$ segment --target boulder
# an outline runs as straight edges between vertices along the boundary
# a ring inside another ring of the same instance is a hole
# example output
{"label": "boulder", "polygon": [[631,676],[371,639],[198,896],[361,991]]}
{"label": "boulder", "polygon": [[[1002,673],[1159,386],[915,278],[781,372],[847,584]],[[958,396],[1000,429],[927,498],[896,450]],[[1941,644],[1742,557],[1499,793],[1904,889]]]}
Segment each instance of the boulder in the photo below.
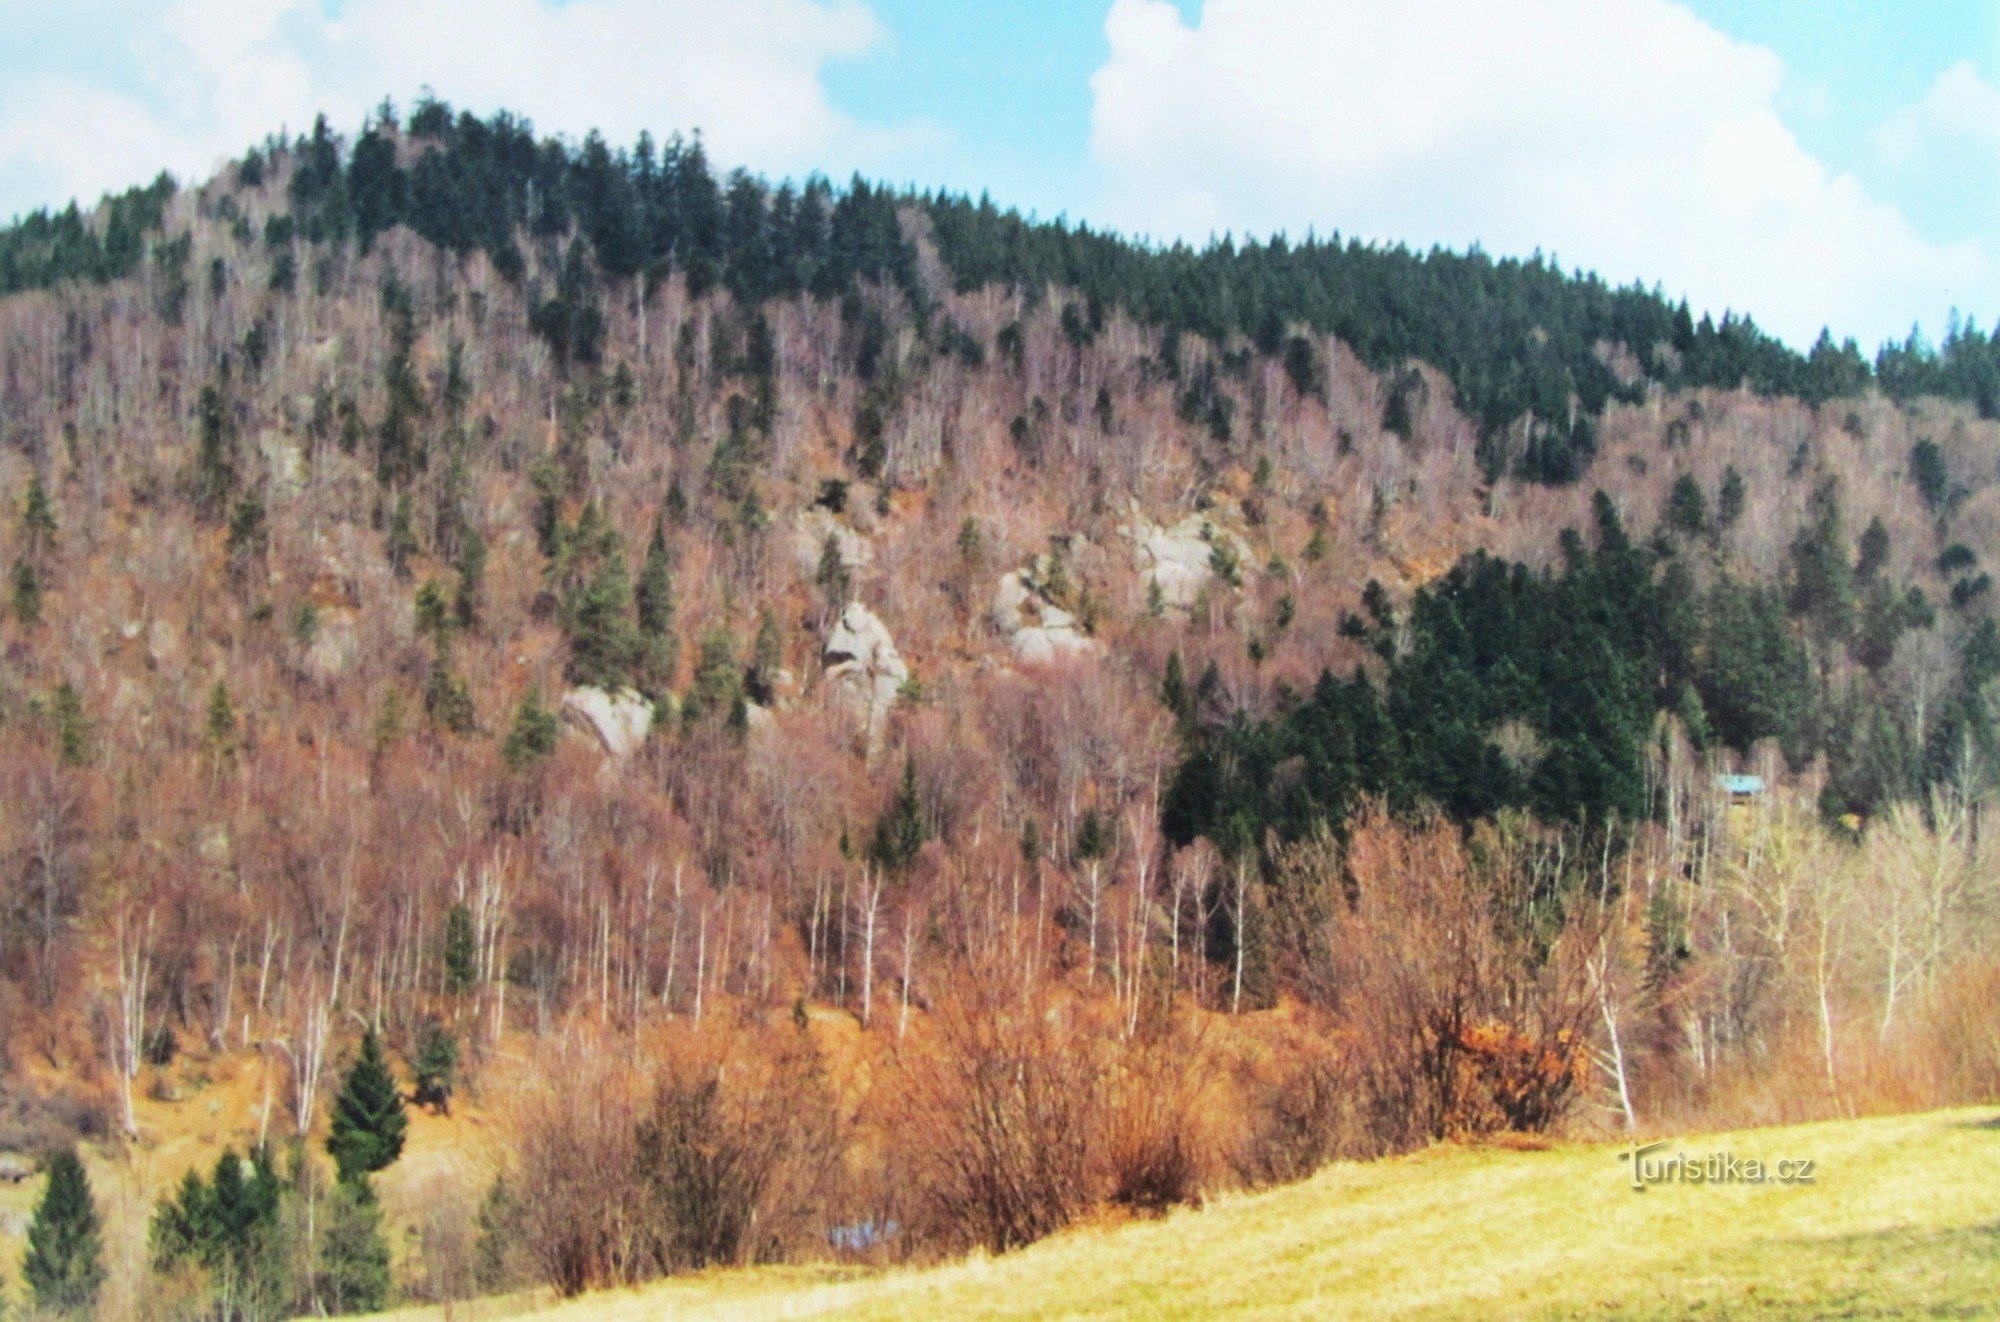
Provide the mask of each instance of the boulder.
{"label": "boulder", "polygon": [[867,606],[852,601],[843,610],[825,640],[821,659],[830,692],[836,702],[856,717],[863,727],[870,750],[877,748],[888,716],[911,674],[885,625]]}
{"label": "boulder", "polygon": [[817,575],[828,540],[832,541],[843,566],[851,577],[873,565],[874,557],[873,549],[868,539],[826,508],[816,506],[800,511],[794,522],[793,547],[795,558],[803,573],[809,578]]}
{"label": "boulder", "polygon": [[1089,636],[1075,616],[1050,601],[1025,571],[1011,571],[1000,578],[991,605],[991,618],[1019,662],[1030,665],[1047,665],[1063,659],[1095,657],[1103,652],[1102,644]]}
{"label": "boulder", "polygon": [[1191,608],[1216,576],[1215,561],[1219,545],[1247,572],[1255,555],[1246,540],[1200,513],[1191,514],[1172,524],[1157,524],[1136,511],[1119,530],[1134,546],[1133,562],[1145,583],[1158,588],[1160,600],[1170,609],[1183,610]]}
{"label": "boulder", "polygon": [[566,725],[593,740],[605,755],[620,760],[628,757],[644,743],[654,723],[654,707],[641,694],[629,689],[608,690],[587,686],[570,689],[561,698],[560,713]]}

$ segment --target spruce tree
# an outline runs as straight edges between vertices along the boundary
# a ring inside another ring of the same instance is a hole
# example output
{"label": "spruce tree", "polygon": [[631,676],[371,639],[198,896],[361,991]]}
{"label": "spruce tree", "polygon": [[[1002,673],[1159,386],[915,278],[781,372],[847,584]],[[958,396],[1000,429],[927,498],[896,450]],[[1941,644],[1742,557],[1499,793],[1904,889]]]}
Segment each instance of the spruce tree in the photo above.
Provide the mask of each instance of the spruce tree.
{"label": "spruce tree", "polygon": [[59,758],[64,766],[82,766],[91,760],[90,726],[83,712],[80,696],[72,684],[65,680],[57,686],[53,700]]}
{"label": "spruce tree", "polygon": [[467,680],[452,669],[450,648],[441,639],[422,695],[426,716],[442,729],[458,735],[471,734],[476,727],[476,711]]}
{"label": "spruce tree", "polygon": [[471,911],[463,902],[453,904],[447,914],[442,956],[444,969],[446,993],[461,996],[474,988],[477,980],[477,942]]}
{"label": "spruce tree", "polygon": [[407,491],[398,496],[392,508],[385,535],[385,554],[394,575],[401,580],[409,575],[410,562],[420,549],[415,533],[411,497]]}
{"label": "spruce tree", "polygon": [[554,752],[560,732],[558,717],[544,706],[539,689],[530,689],[517,707],[513,723],[502,747],[503,758],[510,768],[519,769]]}
{"label": "spruce tree", "polygon": [[457,564],[458,579],[453,600],[454,622],[459,629],[468,631],[477,627],[480,615],[488,550],[484,535],[476,525],[468,525],[463,532]]}
{"label": "spruce tree", "polygon": [[607,538],[607,548],[596,568],[565,605],[571,651],[565,674],[571,683],[611,690],[632,685],[641,657],[641,641],[633,616],[633,598],[623,554],[614,535]]}
{"label": "spruce tree", "polygon": [[815,584],[821,591],[824,603],[829,610],[838,611],[847,601],[851,588],[851,577],[836,537],[829,534],[824,541],[815,572]]}
{"label": "spruce tree", "polygon": [[228,403],[215,385],[202,387],[198,407],[198,443],[191,483],[191,493],[195,504],[205,517],[219,520],[227,510],[238,481],[235,426]]}
{"label": "spruce tree", "polygon": [[333,1315],[378,1312],[388,1301],[391,1282],[388,1247],[382,1233],[382,1211],[364,1183],[343,1180],[325,1204],[315,1294],[320,1308]]}
{"label": "spruce tree", "polygon": [[677,658],[674,628],[676,607],[671,562],[662,527],[656,523],[634,595],[640,647],[640,665],[642,688],[652,694],[660,694],[671,683]]}
{"label": "spruce tree", "polygon": [[710,630],[704,640],[692,684],[683,702],[683,717],[691,727],[707,719],[718,719],[730,717],[743,700],[742,673],[737,662],[734,641],[726,629]]}
{"label": "spruce tree", "polygon": [[907,758],[898,789],[888,811],[878,822],[869,850],[870,859],[886,871],[899,873],[907,870],[917,857],[928,836],[913,759]]}
{"label": "spruce tree", "polygon": [[413,603],[415,628],[418,634],[441,646],[451,625],[449,607],[442,588],[435,579],[427,579],[416,592]]}
{"label": "spruce tree", "polygon": [[57,1153],[48,1161],[46,1186],[27,1235],[28,1248],[21,1272],[38,1311],[58,1315],[82,1314],[93,1307],[105,1276],[101,1260],[101,1228],[84,1167],[73,1149]]}
{"label": "spruce tree", "polygon": [[1690,536],[1701,534],[1707,529],[1708,519],[1706,498],[1698,481],[1690,474],[1684,473],[1676,479],[1669,493],[1666,522],[1673,531]]}
{"label": "spruce tree", "polygon": [[768,706],[774,702],[777,675],[782,668],[783,643],[781,630],[775,612],[767,608],[761,614],[759,630],[754,643],[746,686],[750,697],[761,705]]}
{"label": "spruce tree", "polygon": [[1941,447],[1932,439],[1924,438],[1915,443],[1910,456],[1909,473],[1927,509],[1934,514],[1943,512],[1950,500],[1952,493],[1951,475]]}
{"label": "spruce tree", "polygon": [[26,558],[17,561],[14,567],[12,587],[12,609],[17,620],[23,625],[34,625],[40,623],[42,604],[42,591],[39,576],[30,561]]}
{"label": "spruce tree", "polygon": [[459,1051],[458,1042],[449,1030],[434,1018],[426,1020],[419,1032],[416,1054],[411,1063],[415,1083],[413,1095],[418,1104],[432,1107],[440,1113],[449,1114],[451,1096],[455,1090]]}
{"label": "spruce tree", "polygon": [[209,694],[204,727],[204,744],[211,758],[218,762],[227,761],[237,750],[237,717],[225,684],[218,679]]}
{"label": "spruce tree", "polygon": [[395,1161],[401,1154],[407,1125],[403,1097],[385,1061],[377,1034],[371,1029],[364,1034],[359,1054],[349,1071],[334,1104],[327,1146],[343,1183],[360,1182]]}
{"label": "spruce tree", "polygon": [[1879,515],[1872,518],[1859,541],[1854,576],[1857,581],[1863,584],[1870,584],[1887,563],[1890,552],[1890,537]]}
{"label": "spruce tree", "polygon": [[1747,502],[1747,484],[1738,470],[1733,465],[1726,467],[1720,486],[1715,526],[1721,531],[1727,531],[1734,527],[1741,517]]}
{"label": "spruce tree", "polygon": [[22,524],[26,557],[37,560],[47,549],[47,544],[55,537],[58,527],[52,504],[39,474],[33,474],[24,501]]}

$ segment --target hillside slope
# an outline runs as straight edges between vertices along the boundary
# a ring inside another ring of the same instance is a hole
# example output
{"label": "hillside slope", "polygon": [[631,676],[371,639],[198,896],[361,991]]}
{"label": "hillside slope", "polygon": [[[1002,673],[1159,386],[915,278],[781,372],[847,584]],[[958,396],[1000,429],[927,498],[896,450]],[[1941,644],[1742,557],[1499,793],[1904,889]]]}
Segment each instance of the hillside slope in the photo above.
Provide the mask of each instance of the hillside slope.
{"label": "hillside slope", "polygon": [[[1544,1152],[1441,1147],[1396,1160],[1336,1166],[1297,1186],[1235,1197],[1155,1222],[1082,1229],[1001,1259],[978,1258],[933,1269],[847,1276],[833,1267],[716,1272],[639,1291],[594,1295],[537,1316],[559,1319],[778,1317],[936,1318],[1177,1317],[1779,1316],[1987,1316],[2000,1287],[2000,1115],[1982,1108],[1709,1135],[1669,1144],[1664,1153],[1815,1160],[1811,1185],[1667,1185],[1636,1193],[1616,1146],[1566,1144]],[[453,1308],[452,1317],[509,1315],[525,1305],[500,1301]]]}

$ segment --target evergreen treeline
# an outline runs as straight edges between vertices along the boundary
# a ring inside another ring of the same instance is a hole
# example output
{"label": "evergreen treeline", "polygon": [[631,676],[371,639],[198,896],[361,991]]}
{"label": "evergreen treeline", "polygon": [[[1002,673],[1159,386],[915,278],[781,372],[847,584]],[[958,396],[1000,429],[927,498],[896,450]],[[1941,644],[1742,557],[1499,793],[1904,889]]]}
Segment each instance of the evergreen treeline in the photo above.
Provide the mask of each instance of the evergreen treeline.
{"label": "evergreen treeline", "polygon": [[[1161,698],[1180,720],[1186,752],[1164,807],[1165,829],[1179,843],[1202,835],[1233,851],[1303,837],[1320,824],[1339,829],[1362,796],[1382,796],[1400,810],[1431,802],[1464,823],[1518,807],[1548,821],[1599,827],[1642,820],[1651,812],[1644,765],[1660,714],[1673,714],[1698,750],[1721,745],[1740,753],[1773,739],[1796,769],[1825,754],[1829,776],[1821,807],[1830,815],[1865,813],[1965,774],[1968,751],[1977,766],[1992,766],[2000,743],[1980,691],[2000,669],[2000,629],[1984,618],[1969,627],[1959,660],[1960,675],[1940,718],[1918,732],[1885,690],[1881,673],[1903,632],[1936,623],[1920,592],[1886,582],[1867,536],[1856,564],[1840,535],[1836,488],[1828,484],[1816,495],[1814,516],[1795,542],[1785,591],[1719,577],[1703,591],[1689,568],[1687,548],[1664,536],[1647,545],[1632,540],[1607,496],[1597,494],[1594,539],[1564,533],[1560,567],[1543,573],[1476,551],[1415,596],[1403,620],[1373,582],[1344,630],[1380,656],[1380,679],[1361,667],[1346,679],[1324,672],[1312,694],[1288,699],[1271,719],[1213,714],[1220,683],[1211,672],[1190,683],[1175,655],[1163,680]],[[1843,687],[1831,682],[1834,657],[1852,658]]]}
{"label": "evergreen treeline", "polygon": [[174,178],[164,172],[151,184],[106,197],[98,215],[86,217],[74,202],[59,213],[38,210],[0,230],[0,295],[52,286],[67,280],[108,281],[131,274],[146,254],[148,236],[160,232],[166,206],[178,190]]}
{"label": "evergreen treeline", "polygon": [[[245,157],[238,178],[259,184],[274,155],[291,155],[290,215],[267,229],[272,241],[353,242],[363,248],[398,223],[458,255],[483,250],[509,280],[527,277],[523,243],[548,250],[554,288],[531,290],[532,322],[564,366],[597,361],[605,322],[597,302],[607,285],[643,289],[679,271],[696,293],[721,285],[745,303],[801,294],[840,299],[870,280],[907,292],[921,329],[931,328],[898,212],[909,206],[927,211],[942,259],[960,291],[998,284],[1040,299],[1053,286],[1077,292],[1063,323],[1074,342],[1088,342],[1112,308],[1165,332],[1160,367],[1180,379],[1180,340],[1189,334],[1282,357],[1301,391],[1321,388],[1306,330],[1339,336],[1372,368],[1413,384],[1406,365],[1420,359],[1443,371],[1481,432],[1486,470],[1555,483],[1580,477],[1596,448],[1594,419],[1611,399],[1639,397],[1648,384],[1750,388],[1820,403],[1879,383],[1898,400],[1929,393],[1973,402],[1987,416],[2000,416],[2000,341],[1956,319],[1939,349],[1916,336],[1884,347],[1871,368],[1854,344],[1826,336],[1800,356],[1743,317],[1700,318],[1642,286],[1619,288],[1537,256],[1526,260],[1326,238],[1158,247],[952,195],[899,193],[856,179],[840,190],[818,177],[774,187],[740,170],[718,179],[697,137],[615,150],[594,133],[578,145],[536,136],[529,122],[504,112],[484,120],[427,98],[402,123],[386,104],[348,148],[321,117],[310,134]],[[127,274],[140,260],[144,234],[157,232],[172,180],[110,198],[99,221],[40,212],[0,232],[0,292]],[[1226,439],[1228,420],[1210,379],[1187,379],[1186,409],[1213,412]],[[1600,351],[1607,344],[1628,349],[1644,378],[1621,382]],[[1386,426],[1408,431],[1409,390],[1391,390]],[[172,262],[175,243],[159,238],[154,251]]]}

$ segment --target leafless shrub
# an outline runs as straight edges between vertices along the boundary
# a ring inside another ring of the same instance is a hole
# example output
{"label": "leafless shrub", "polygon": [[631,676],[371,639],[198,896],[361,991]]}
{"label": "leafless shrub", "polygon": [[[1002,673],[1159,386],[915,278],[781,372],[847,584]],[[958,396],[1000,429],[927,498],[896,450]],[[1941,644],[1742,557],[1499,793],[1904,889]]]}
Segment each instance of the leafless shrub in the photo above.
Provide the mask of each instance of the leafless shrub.
{"label": "leafless shrub", "polygon": [[[1508,867],[1476,869],[1455,829],[1436,819],[1405,826],[1372,809],[1354,831],[1348,859],[1358,896],[1337,945],[1345,1016],[1355,1036],[1358,1080],[1366,1097],[1371,1138],[1386,1151],[1453,1136],[1547,1129],[1565,1114],[1585,1074],[1588,1025],[1594,1004],[1583,961],[1570,957],[1570,932],[1551,940],[1524,924],[1517,900],[1523,881]],[[1519,856],[1490,843],[1480,851],[1488,861]]]}
{"label": "leafless shrub", "polygon": [[1066,1226],[1099,1198],[1104,1188],[1096,1153],[1104,1100],[1101,1057],[1075,1023],[1076,1007],[1006,994],[997,985],[976,985],[951,998],[935,1019],[935,1038],[926,1057],[913,1063],[903,1123],[905,1156],[913,1168],[916,1235],[940,1246],[982,1245],[995,1253],[1021,1247]]}
{"label": "leafless shrub", "polygon": [[1208,1097],[1212,1061],[1203,1041],[1195,1033],[1176,1026],[1162,1026],[1123,1048],[1114,1074],[1102,1145],[1110,1177],[1110,1201],[1142,1212],[1160,1213],[1175,1205],[1199,1205],[1215,1176],[1215,1144],[1210,1131]]}
{"label": "leafless shrub", "polygon": [[1943,982],[1933,994],[1918,1041],[1920,1054],[1933,1064],[1937,1076],[1933,1096],[1926,1100],[1959,1103],[1987,1102],[2000,1096],[2000,1023],[1992,1009],[2000,1000],[2000,963],[1989,961],[1965,966]]}
{"label": "leafless shrub", "polygon": [[434,1303],[474,1297],[479,1291],[478,1266],[478,1220],[471,1189],[457,1172],[439,1173],[423,1183],[414,1231],[416,1252],[406,1270],[405,1287],[414,1299]]}
{"label": "leafless shrub", "polygon": [[546,1084],[523,1111],[512,1216],[539,1276],[564,1295],[712,1265],[775,1260],[819,1242],[841,1150],[837,1113],[808,1040],[795,1032],[746,1026],[676,1041],[669,1061],[652,1080],[633,1069],[593,1062],[565,1072],[561,1087]]}
{"label": "leafless shrub", "polygon": [[605,1063],[573,1063],[563,1088],[546,1081],[524,1105],[519,1124],[519,1227],[522,1240],[540,1276],[563,1296],[636,1279],[644,1258],[641,1210],[645,1191],[637,1179],[637,1132],[641,1111],[639,1082],[630,1072]]}
{"label": "leafless shrub", "polygon": [[819,1242],[842,1149],[836,1110],[809,1040],[793,1030],[733,1034],[722,1048],[699,1048],[670,1062],[657,1083],[650,1109],[636,1129],[635,1174],[645,1194],[649,1250],[658,1270],[669,1273],[714,1265],[779,1260]]}
{"label": "leafless shrub", "polygon": [[1276,1076],[1251,1080],[1247,1129],[1231,1159],[1237,1178],[1249,1186],[1265,1186],[1302,1180],[1335,1159],[1370,1155],[1359,1114],[1362,1095],[1352,1061],[1319,1033],[1302,1032],[1296,1041],[1284,1043]]}

